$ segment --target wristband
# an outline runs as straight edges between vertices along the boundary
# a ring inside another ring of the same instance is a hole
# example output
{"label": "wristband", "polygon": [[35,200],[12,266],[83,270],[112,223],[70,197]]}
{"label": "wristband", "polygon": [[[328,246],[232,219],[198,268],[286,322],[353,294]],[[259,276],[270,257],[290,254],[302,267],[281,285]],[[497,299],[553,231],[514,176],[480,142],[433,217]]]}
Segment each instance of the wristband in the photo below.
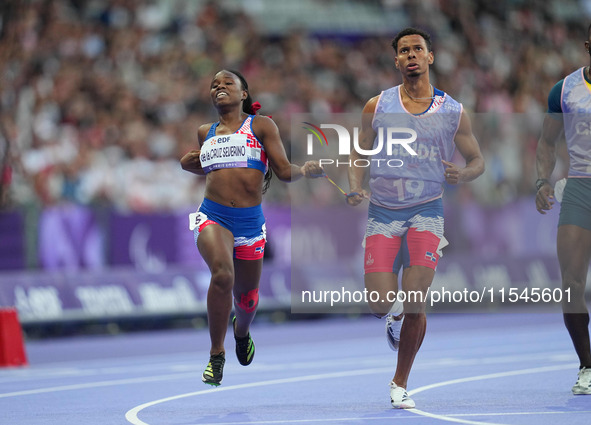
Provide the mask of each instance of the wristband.
{"label": "wristband", "polygon": [[549,185],[549,181],[546,179],[537,179],[535,183],[536,188],[539,192],[540,189],[543,185],[548,183]]}

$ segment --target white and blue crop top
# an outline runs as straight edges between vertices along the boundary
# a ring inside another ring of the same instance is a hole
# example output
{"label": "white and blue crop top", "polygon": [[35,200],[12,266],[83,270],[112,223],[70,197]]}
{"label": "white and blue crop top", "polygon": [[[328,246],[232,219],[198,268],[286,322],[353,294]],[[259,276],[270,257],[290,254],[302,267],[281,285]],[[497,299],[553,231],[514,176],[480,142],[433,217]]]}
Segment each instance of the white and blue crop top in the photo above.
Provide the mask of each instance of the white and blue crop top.
{"label": "white and blue crop top", "polygon": [[250,168],[257,169],[265,174],[268,168],[268,161],[266,153],[262,144],[253,132],[252,126],[252,122],[255,115],[249,115],[243,122],[241,126],[235,133],[226,135],[215,135],[219,122],[212,124],[202,145],[200,157],[202,168],[205,173],[218,169],[227,168]]}

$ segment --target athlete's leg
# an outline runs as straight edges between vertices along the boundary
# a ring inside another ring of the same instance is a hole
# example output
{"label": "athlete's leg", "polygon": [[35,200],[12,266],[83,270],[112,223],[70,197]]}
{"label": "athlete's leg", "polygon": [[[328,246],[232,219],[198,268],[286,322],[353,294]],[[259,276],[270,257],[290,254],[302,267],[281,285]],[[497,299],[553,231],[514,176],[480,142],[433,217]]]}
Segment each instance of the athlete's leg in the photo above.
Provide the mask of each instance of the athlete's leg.
{"label": "athlete's leg", "polygon": [[[413,226],[408,230],[403,242],[407,248],[409,260],[409,266],[403,270],[401,286],[405,295],[404,308],[404,321],[401,329],[397,368],[393,381],[396,385],[406,388],[409,375],[416,355],[423,341],[426,330],[426,316],[425,312],[427,292],[432,283],[439,258],[437,251],[443,232],[443,218],[439,216],[431,216],[430,211],[417,215],[417,227]],[[435,232],[422,229],[428,221]]]}
{"label": "athlete's leg", "polygon": [[234,267],[233,258],[234,238],[231,232],[218,224],[210,224],[200,231],[197,241],[197,246],[211,273],[211,278],[207,296],[207,313],[211,344],[210,355],[225,352],[224,341],[232,308],[232,290],[234,283]]}
{"label": "athlete's leg", "polygon": [[591,368],[591,353],[589,331],[589,315],[585,300],[585,288],[588,268],[591,257],[591,231],[575,225],[566,224],[558,226],[557,243],[557,252],[561,270],[563,290],[570,290],[571,303],[567,302],[566,294],[563,295],[563,312],[564,322],[572,340],[576,352],[579,358],[581,366]]}
{"label": "athlete's leg", "polygon": [[399,386],[406,388],[409,375],[416,355],[423,341],[426,330],[426,317],[425,310],[426,304],[425,300],[428,289],[433,281],[435,270],[424,266],[415,265],[404,269],[402,277],[402,289],[406,296],[406,300],[404,303],[404,320],[401,331],[397,365],[393,381]]}
{"label": "athlete's leg", "polygon": [[378,318],[382,318],[388,314],[393,305],[398,287],[398,275],[392,272],[371,272],[364,275],[365,287],[368,293],[375,293],[379,294],[379,299],[376,303],[371,301],[372,298],[368,295],[368,303],[371,313]]}
{"label": "athlete's leg", "polygon": [[235,275],[233,292],[236,320],[234,328],[235,335],[239,337],[246,337],[249,332],[249,327],[255,316],[259,298],[258,294],[260,277],[262,269],[263,259],[251,260],[234,259]]}
{"label": "athlete's leg", "polygon": [[377,293],[379,296],[377,301],[371,301],[376,299],[373,295],[368,295],[368,303],[371,313],[376,317],[381,318],[387,315],[392,307],[398,290],[398,271],[402,262],[402,256],[400,252],[402,241],[402,237],[398,236],[388,236],[380,234],[374,234],[366,237],[365,242],[364,265],[365,276],[364,274],[365,287],[369,294]]}

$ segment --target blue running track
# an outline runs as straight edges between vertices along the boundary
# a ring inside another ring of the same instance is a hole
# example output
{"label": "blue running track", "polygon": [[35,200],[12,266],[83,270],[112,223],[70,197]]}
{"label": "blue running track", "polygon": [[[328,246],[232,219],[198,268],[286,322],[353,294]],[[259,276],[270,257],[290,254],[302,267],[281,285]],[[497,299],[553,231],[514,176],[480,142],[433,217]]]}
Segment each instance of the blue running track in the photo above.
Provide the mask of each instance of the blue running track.
{"label": "blue running track", "polygon": [[4,425],[127,424],[145,425],[244,424],[408,424],[412,425],[456,423],[473,424],[591,424],[591,396],[573,396],[570,389],[576,380],[578,364],[560,314],[429,314],[427,336],[415,362],[408,388],[418,407],[412,410],[395,410],[390,407],[388,383],[393,376],[396,358],[386,343],[383,321],[368,316],[353,320],[341,317],[273,324],[255,321],[251,330],[257,349],[254,362],[248,367],[240,366],[235,357],[231,331],[227,338],[227,359],[222,387],[214,388],[204,385],[199,378],[208,359],[209,338],[206,330],[178,330],[31,341],[26,346],[30,367],[0,370],[0,423]]}

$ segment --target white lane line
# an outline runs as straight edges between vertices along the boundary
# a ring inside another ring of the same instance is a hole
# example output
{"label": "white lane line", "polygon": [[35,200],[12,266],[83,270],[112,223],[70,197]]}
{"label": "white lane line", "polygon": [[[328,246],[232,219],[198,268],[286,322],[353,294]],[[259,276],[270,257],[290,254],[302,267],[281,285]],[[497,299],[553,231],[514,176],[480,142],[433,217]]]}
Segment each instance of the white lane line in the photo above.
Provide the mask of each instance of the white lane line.
{"label": "white lane line", "polygon": [[[324,379],[330,379],[385,372],[392,368],[378,368],[310,375],[305,376],[270,380],[209,389],[163,398],[142,404],[131,409],[125,414],[125,418],[133,425],[151,425],[139,419],[138,415],[140,411],[155,405],[185,398],[218,392],[235,390],[281,384],[300,382]],[[451,380],[425,386],[421,387],[409,392],[410,395],[438,387],[460,383],[511,376],[573,368],[573,364],[542,367],[490,374]],[[445,415],[439,415],[416,409],[410,409],[407,411],[420,415],[442,420],[473,425],[502,425],[488,422],[483,422],[473,421]]]}
{"label": "white lane line", "polygon": [[415,408],[416,409],[408,409],[408,411],[416,414],[422,416],[432,418],[438,420],[446,421],[464,424],[475,425],[506,425],[504,424],[489,422],[485,422],[463,419],[455,417],[451,417],[447,415],[440,415],[420,410]]}
{"label": "white lane line", "polygon": [[[243,422],[217,422],[209,424],[200,424],[203,425],[260,425],[275,424],[298,423],[313,423],[345,421],[361,421],[386,420],[390,422],[413,419],[421,419],[421,416],[415,415],[410,416],[404,415],[394,415],[396,416],[368,417],[329,418],[319,419],[302,419],[255,421]],[[570,414],[574,412],[518,412],[496,413],[493,412],[489,413],[449,414],[446,416],[457,417],[484,416],[496,416],[501,415],[505,416],[534,415],[539,415]],[[586,414],[591,413],[591,411],[576,411],[577,414]],[[490,423],[486,423],[486,425],[491,425]]]}
{"label": "white lane line", "polygon": [[[177,373],[153,376],[103,381],[89,383],[66,385],[4,393],[0,393],[0,398],[16,397],[62,391],[89,389],[102,387],[145,383],[187,378],[188,372]],[[412,390],[409,394],[414,394],[441,386],[478,380],[529,373],[536,373],[545,371],[567,369],[575,366],[569,365],[554,366],[499,373],[447,381],[422,387]],[[328,377],[352,376],[365,373],[380,373],[391,370],[391,366],[385,367],[366,369],[359,371],[350,371],[344,374],[340,372],[298,378],[294,381],[293,378],[287,378],[289,382],[305,381],[305,380],[322,379]],[[484,358],[471,360],[463,359],[441,359],[440,363],[457,365],[461,360],[470,364],[487,363],[508,363],[512,361],[523,360],[520,356],[503,356],[498,358]],[[230,387],[217,388],[189,394],[183,397],[211,392],[230,389]],[[566,355],[556,355],[554,360],[568,360]],[[258,383],[257,386],[284,382],[281,380],[277,382],[271,382],[262,384]],[[232,389],[245,388],[242,386],[236,386]],[[420,415],[419,411],[415,408],[414,412]]]}
{"label": "white lane line", "polygon": [[140,383],[153,382],[176,379],[187,378],[188,374],[186,373],[179,373],[173,374],[155,376],[113,380],[79,384],[66,385],[62,386],[50,387],[19,391],[8,393],[4,393],[0,394],[0,399],[19,396],[31,395],[54,392],[76,390],[95,388]]}
{"label": "white lane line", "polygon": [[[142,410],[155,405],[185,398],[218,392],[228,391],[282,384],[325,379],[330,379],[385,372],[392,368],[378,368],[310,375],[305,376],[270,380],[210,389],[177,395],[148,402],[130,409],[125,415],[126,420],[134,425],[151,425],[139,419],[138,415]],[[576,364],[561,365],[533,368],[475,376],[445,381],[420,387],[409,392],[410,395],[436,388],[454,384],[521,375],[568,369],[576,367]],[[415,414],[440,420],[472,425],[503,425],[498,423],[474,421],[460,418],[456,415],[439,415],[417,409],[408,409],[407,411]],[[285,421],[269,421],[265,422],[255,422],[260,424],[269,423],[288,423]]]}
{"label": "white lane line", "polygon": [[[576,364],[559,365],[525,369],[481,375],[457,379],[445,381],[420,387],[408,392],[409,396],[425,391],[449,385],[458,384],[483,380],[537,373],[562,370],[575,368],[579,366]],[[462,419],[457,416],[453,417],[449,415],[440,415],[416,409],[408,409],[408,411],[419,415],[445,421],[475,425],[503,425],[498,423],[474,421]],[[476,414],[472,416],[478,416]]]}
{"label": "white lane line", "polygon": [[125,414],[125,418],[131,423],[135,425],[150,425],[138,418],[138,413],[146,408],[163,403],[189,397],[218,392],[228,391],[251,388],[273,385],[293,383],[325,379],[330,379],[363,375],[367,374],[380,373],[391,371],[392,367],[388,367],[376,368],[337,372],[311,375],[262,381],[215,388],[177,395],[156,400],[142,404],[131,409]]}
{"label": "white lane line", "polygon": [[469,377],[455,379],[427,385],[417,388],[408,392],[409,395],[413,395],[421,392],[440,387],[455,384],[489,379],[493,379],[502,377],[513,376],[550,371],[562,370],[572,368],[577,364],[570,363],[568,364],[564,364],[558,365],[524,369],[480,375]]}
{"label": "white lane line", "polygon": [[[549,411],[527,412],[499,412],[479,413],[475,413],[453,414],[449,414],[446,416],[455,417],[483,416],[502,416],[537,415],[545,415],[568,414],[574,414],[572,413],[581,414],[586,414],[591,413],[591,410],[577,410],[575,411]],[[221,423],[217,425],[222,425]]]}
{"label": "white lane line", "polygon": [[[127,375],[149,371],[164,374],[182,372],[202,373],[201,366],[196,365],[194,361],[188,362],[178,362],[163,364],[137,364],[124,367],[61,368],[57,369],[45,368],[36,368],[17,370],[2,377],[2,372],[0,368],[0,384],[25,382],[29,380],[53,379],[64,377],[70,377],[74,378],[97,375]],[[428,359],[424,362],[416,365],[412,370],[420,370],[437,369],[443,367],[501,364],[526,362],[531,364],[538,360],[546,362],[571,362],[577,360],[575,353],[555,352],[548,353],[530,353],[519,355],[511,355],[470,359],[455,357],[440,357],[436,359]],[[280,371],[320,369],[324,368],[373,367],[390,365],[392,361],[383,355],[360,358],[355,357],[326,361],[309,361],[286,364],[258,363],[246,369],[241,367],[232,369],[233,365],[227,365],[226,368],[236,374],[254,373],[260,371]]]}
{"label": "white lane line", "polygon": [[279,424],[308,423],[320,423],[327,422],[332,423],[350,421],[362,421],[364,422],[376,420],[392,422],[394,420],[398,421],[400,420],[423,419],[419,416],[413,415],[407,415],[403,416],[398,415],[394,416],[374,417],[363,417],[341,418],[310,419],[300,419],[278,420],[261,421],[237,422],[230,422],[220,423],[218,422],[206,424],[198,424],[201,425],[256,425]]}

